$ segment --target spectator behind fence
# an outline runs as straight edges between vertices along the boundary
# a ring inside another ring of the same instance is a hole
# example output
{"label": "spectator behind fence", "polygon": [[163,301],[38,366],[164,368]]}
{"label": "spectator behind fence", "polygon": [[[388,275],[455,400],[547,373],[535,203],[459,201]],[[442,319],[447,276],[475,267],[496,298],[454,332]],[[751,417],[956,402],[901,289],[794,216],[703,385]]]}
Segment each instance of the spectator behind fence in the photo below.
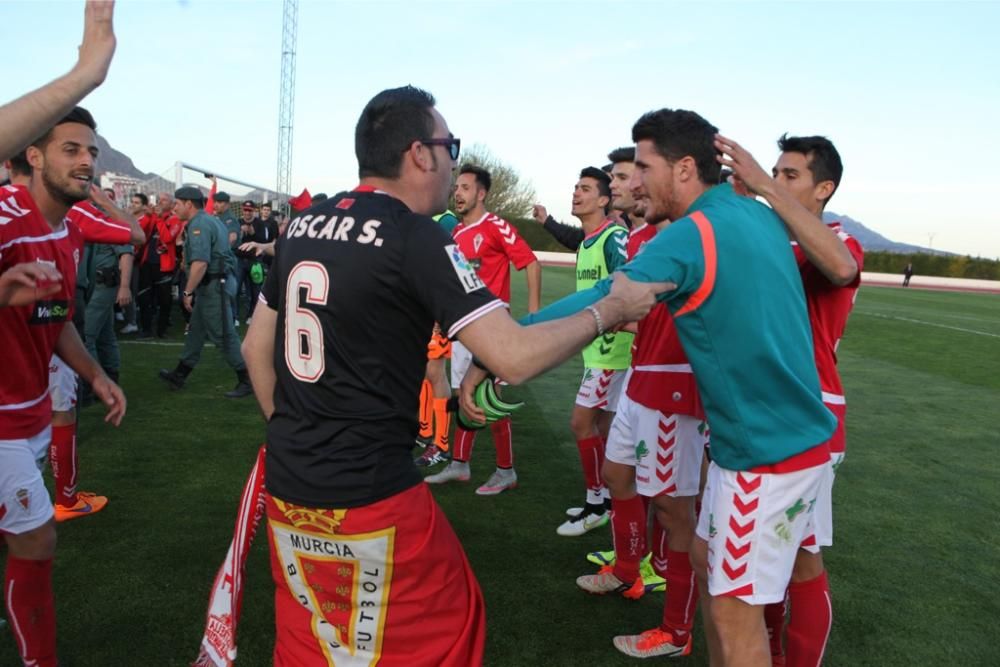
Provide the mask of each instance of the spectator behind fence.
{"label": "spectator behind fence", "polygon": [[[140,250],[138,256],[140,280],[140,286],[138,294],[141,330],[140,338],[152,338],[154,334],[153,326],[154,314],[156,319],[155,336],[163,339],[170,324],[170,312],[172,304],[171,288],[177,264],[175,238],[180,233],[181,221],[172,214],[173,198],[169,193],[159,193],[155,208],[145,217],[143,227],[148,241]],[[138,194],[132,197],[134,208],[148,200],[144,195]]]}
{"label": "spectator behind fence", "polygon": [[252,248],[246,248],[247,242],[256,242],[260,221],[256,216],[256,205],[250,201],[246,201],[242,204],[241,217],[242,245],[234,252],[237,260],[236,305],[234,312],[234,318],[239,321],[239,304],[241,296],[245,288],[249,301],[246,313],[246,321],[249,322],[253,314],[263,281],[263,265]]}

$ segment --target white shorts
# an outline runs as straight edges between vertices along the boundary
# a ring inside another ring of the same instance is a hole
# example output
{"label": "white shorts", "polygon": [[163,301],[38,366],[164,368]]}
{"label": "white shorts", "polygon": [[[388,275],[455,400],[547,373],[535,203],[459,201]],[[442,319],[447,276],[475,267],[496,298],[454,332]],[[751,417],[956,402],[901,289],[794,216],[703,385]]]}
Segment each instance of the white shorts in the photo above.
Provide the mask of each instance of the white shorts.
{"label": "white shorts", "polygon": [[813,522],[813,531],[802,543],[801,547],[811,553],[819,553],[822,547],[830,547],[833,543],[832,489],[837,471],[845,456],[845,452],[831,453],[830,463],[826,467],[815,508]]}
{"label": "white shorts", "polygon": [[704,421],[688,415],[668,414],[641,405],[623,394],[609,433],[605,454],[607,459],[623,465],[634,466],[637,492],[645,497],[670,496],[695,496],[698,492],[706,439],[707,426]]}
{"label": "white shorts", "polygon": [[821,465],[799,471],[780,474],[740,472],[723,469],[714,462],[710,465],[696,535],[708,542],[708,577],[709,591],[712,596],[732,596],[754,606],[778,602],[784,599],[799,546],[813,530],[813,519],[817,498],[829,465]]}
{"label": "white shorts", "polygon": [[608,412],[615,412],[624,386],[627,370],[592,369],[586,368],[576,397],[575,404],[585,408],[598,408]]}
{"label": "white shorts", "polygon": [[60,412],[68,412],[74,409],[77,402],[77,377],[74,371],[57,355],[53,355],[50,361],[49,372],[49,388],[53,411]]}
{"label": "white shorts", "polygon": [[453,389],[458,389],[462,381],[472,362],[472,354],[466,347],[456,340],[452,341],[450,365],[450,375],[451,385]]}
{"label": "white shorts", "polygon": [[37,528],[48,522],[54,515],[53,505],[43,481],[42,472],[47,460],[51,436],[51,426],[47,426],[43,431],[29,438],[10,440],[0,440],[0,533],[21,534]]}

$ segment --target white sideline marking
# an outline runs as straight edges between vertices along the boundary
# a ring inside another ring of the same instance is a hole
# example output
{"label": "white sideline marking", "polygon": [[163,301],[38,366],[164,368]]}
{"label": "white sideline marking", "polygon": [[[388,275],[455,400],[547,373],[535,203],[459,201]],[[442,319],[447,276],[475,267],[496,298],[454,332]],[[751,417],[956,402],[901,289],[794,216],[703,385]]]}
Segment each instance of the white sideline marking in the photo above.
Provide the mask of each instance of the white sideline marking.
{"label": "white sideline marking", "polygon": [[920,320],[892,315],[888,315],[884,314],[867,311],[858,311],[863,314],[884,319],[897,320],[909,322],[967,333],[996,338],[1000,338],[1000,334],[996,334],[947,325]]}
{"label": "white sideline marking", "polygon": [[[975,322],[994,324],[1000,324],[1000,320],[993,318],[977,316],[948,313],[947,316],[950,319],[960,319]],[[877,312],[884,312],[887,314],[899,312],[910,312],[905,308],[893,308],[889,307],[881,311],[875,311],[862,308],[858,308],[856,312],[865,312],[869,314]]]}

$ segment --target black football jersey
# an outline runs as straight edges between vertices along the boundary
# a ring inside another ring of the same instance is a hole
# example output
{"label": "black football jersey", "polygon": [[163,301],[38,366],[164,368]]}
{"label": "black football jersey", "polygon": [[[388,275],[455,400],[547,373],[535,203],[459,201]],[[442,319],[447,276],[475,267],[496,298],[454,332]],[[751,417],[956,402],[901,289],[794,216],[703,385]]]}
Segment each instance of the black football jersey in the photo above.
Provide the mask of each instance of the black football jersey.
{"label": "black football jersey", "polygon": [[309,507],[346,508],[369,504],[402,491],[422,481],[410,455],[417,432],[419,390],[425,373],[427,344],[435,321],[450,338],[473,320],[505,304],[487,290],[448,234],[429,217],[413,213],[403,202],[383,192],[364,187],[337,195],[293,219],[279,241],[275,262],[262,291],[261,300],[277,311],[274,364],[276,372],[275,411],[267,427],[266,483],[269,492],[281,499]]}

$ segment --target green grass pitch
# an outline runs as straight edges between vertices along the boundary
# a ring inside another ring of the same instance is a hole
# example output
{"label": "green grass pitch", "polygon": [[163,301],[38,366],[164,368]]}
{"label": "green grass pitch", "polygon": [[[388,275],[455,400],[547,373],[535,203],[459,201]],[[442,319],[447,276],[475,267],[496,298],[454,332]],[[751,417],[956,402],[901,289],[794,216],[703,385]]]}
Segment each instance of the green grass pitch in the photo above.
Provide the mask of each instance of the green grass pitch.
{"label": "green grass pitch", "polygon": [[[848,454],[835,487],[836,545],[826,553],[836,615],[825,664],[851,666],[996,665],[1000,588],[1000,296],[863,287],[839,352],[848,400]],[[121,430],[103,425],[98,407],[83,411],[80,428],[80,488],[109,495],[110,504],[100,515],[60,525],[55,575],[60,653],[73,666],[185,666],[196,656],[210,585],[230,539],[238,495],[264,431],[253,400],[230,401],[221,397],[236,381],[216,351],[209,349],[183,391],[171,393],[156,376],[157,368],[175,365],[181,339],[178,335],[168,345],[123,343],[123,382],[130,408]],[[473,457],[473,482],[434,490],[461,539],[486,594],[489,624],[486,664],[493,666],[629,665],[637,662],[619,655],[610,642],[613,634],[638,632],[659,624],[662,597],[653,593],[636,602],[587,596],[576,588],[574,578],[593,569],[583,558],[588,551],[610,547],[608,528],[576,539],[555,534],[565,509],[582,501],[582,475],[567,423],[582,364],[575,360],[507,394],[527,402],[514,421],[515,463],[522,487],[497,497],[481,498],[473,491],[491,472],[495,458],[488,431],[480,435]],[[268,665],[273,638],[272,593],[263,528],[251,555],[239,640],[241,665]],[[544,271],[544,301],[549,302],[573,289],[570,270],[549,268]],[[0,631],[0,666],[19,664],[10,628]],[[686,664],[707,665],[701,633]],[[515,274],[515,308],[524,303],[524,278]]]}

